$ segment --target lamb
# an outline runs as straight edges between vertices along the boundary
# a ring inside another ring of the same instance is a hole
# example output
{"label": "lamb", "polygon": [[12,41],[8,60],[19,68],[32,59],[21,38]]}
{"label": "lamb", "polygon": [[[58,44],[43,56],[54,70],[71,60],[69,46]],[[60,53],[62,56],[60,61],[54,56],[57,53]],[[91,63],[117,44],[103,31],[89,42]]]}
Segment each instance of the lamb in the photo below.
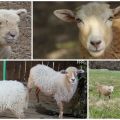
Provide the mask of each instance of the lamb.
{"label": "lamb", "polygon": [[60,111],[59,112],[59,118],[62,118],[63,116],[63,102],[69,102],[70,100],[73,96],[76,90],[78,84],[77,73],[79,72],[83,73],[85,71],[81,70],[77,70],[77,68],[73,67],[68,67],[65,71],[59,72],[56,71],[49,67],[45,65],[41,65],[39,64],[31,68],[30,72],[27,86],[30,91],[35,85],[41,92],[42,92],[46,95],[51,96],[53,96],[56,101]]}
{"label": "lamb", "polygon": [[[75,11],[74,11],[66,9],[55,10],[54,13],[54,15],[58,17],[60,19],[66,22],[72,22],[76,23],[79,29],[80,48],[80,58],[85,59],[111,59],[120,58],[120,52],[119,54],[120,48],[120,39],[119,35],[120,33],[120,29],[119,24],[120,26],[120,20],[118,19],[116,19],[120,10],[120,6],[117,7],[113,9],[111,9],[109,4],[105,3],[92,2],[77,8]],[[114,31],[112,31],[112,26],[113,28]]]}
{"label": "lamb", "polygon": [[0,112],[2,112],[8,109],[16,115],[16,117],[21,118],[25,117],[24,116],[24,109],[27,109],[28,105],[28,91],[26,87],[21,83],[17,81],[10,80],[8,81],[0,81]]}
{"label": "lamb", "polygon": [[99,92],[99,98],[102,94],[104,96],[108,96],[110,100],[110,96],[114,89],[114,87],[112,86],[102,85],[98,84],[96,87],[97,89],[98,94]]}
{"label": "lamb", "polygon": [[1,27],[0,32],[0,59],[6,59],[10,57],[12,52],[11,45],[12,43],[16,41],[19,35],[19,31],[18,24],[20,21],[20,16],[24,14],[28,14],[27,13],[26,9],[20,9],[16,10],[10,9],[11,10],[4,9],[0,9],[0,29]]}

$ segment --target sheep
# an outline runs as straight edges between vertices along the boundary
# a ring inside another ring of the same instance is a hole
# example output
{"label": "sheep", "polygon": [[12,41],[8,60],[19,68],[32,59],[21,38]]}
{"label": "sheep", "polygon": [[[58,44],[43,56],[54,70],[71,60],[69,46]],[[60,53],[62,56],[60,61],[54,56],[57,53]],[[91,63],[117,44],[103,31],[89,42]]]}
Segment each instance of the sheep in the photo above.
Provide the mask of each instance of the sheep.
{"label": "sheep", "polygon": [[[72,22],[76,23],[79,29],[79,33],[80,49],[80,58],[85,59],[105,59],[112,58],[110,59],[116,58],[120,58],[120,52],[119,54],[120,48],[120,40],[119,36],[120,32],[120,20],[116,18],[120,10],[120,6],[117,7],[113,9],[111,9],[109,4],[105,3],[91,2],[92,3],[88,3],[79,7],[74,11],[66,9],[62,9],[56,10],[54,11],[54,15],[58,18],[66,22]],[[113,29],[115,31],[112,31],[112,27]],[[114,26],[115,24],[115,28]]]}
{"label": "sheep", "polygon": [[0,81],[0,112],[2,112],[8,109],[16,115],[16,117],[21,118],[25,117],[24,116],[24,109],[27,109],[28,105],[28,91],[26,87],[21,83],[17,81],[10,80],[8,81]]}
{"label": "sheep", "polygon": [[63,102],[69,102],[70,100],[73,96],[76,90],[78,84],[77,73],[78,72],[84,73],[83,72],[85,71],[81,70],[77,70],[77,68],[73,67],[68,67],[65,71],[59,72],[56,71],[49,67],[45,65],[42,65],[38,64],[30,69],[30,72],[28,80],[28,85],[27,83],[28,90],[31,90],[35,85],[38,89],[38,91],[40,90],[42,92],[46,95],[54,97],[54,98],[56,101],[59,108],[59,118],[62,118],[63,116]]}
{"label": "sheep", "polygon": [[25,9],[20,9],[16,10],[12,9],[8,10],[9,9],[0,9],[0,29],[1,27],[0,32],[0,59],[5,59],[10,58],[10,57],[12,53],[12,51],[11,44],[16,41],[19,35],[19,30],[18,25],[20,21],[20,16],[24,14],[27,14],[27,10]]}
{"label": "sheep", "polygon": [[114,87],[113,86],[103,85],[97,84],[96,88],[98,93],[99,93],[99,97],[100,99],[101,95],[106,96],[108,96],[110,100],[110,96],[114,89]]}
{"label": "sheep", "polygon": [[[36,87],[35,93],[36,95],[37,101],[39,104],[39,95],[40,91],[39,87]],[[60,74],[61,73],[65,74],[67,72],[64,70],[60,70]],[[72,70],[74,70],[72,69],[74,68],[70,69],[71,68],[70,66],[69,71]]]}

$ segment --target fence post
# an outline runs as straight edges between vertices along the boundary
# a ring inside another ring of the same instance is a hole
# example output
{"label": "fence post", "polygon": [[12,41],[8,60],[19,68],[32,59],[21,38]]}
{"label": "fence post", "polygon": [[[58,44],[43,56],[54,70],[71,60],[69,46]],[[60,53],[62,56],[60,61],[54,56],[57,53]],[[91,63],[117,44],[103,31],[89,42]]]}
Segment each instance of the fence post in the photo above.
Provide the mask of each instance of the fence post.
{"label": "fence post", "polygon": [[3,80],[6,80],[6,70],[7,72],[6,67],[7,61],[5,59],[3,62]]}

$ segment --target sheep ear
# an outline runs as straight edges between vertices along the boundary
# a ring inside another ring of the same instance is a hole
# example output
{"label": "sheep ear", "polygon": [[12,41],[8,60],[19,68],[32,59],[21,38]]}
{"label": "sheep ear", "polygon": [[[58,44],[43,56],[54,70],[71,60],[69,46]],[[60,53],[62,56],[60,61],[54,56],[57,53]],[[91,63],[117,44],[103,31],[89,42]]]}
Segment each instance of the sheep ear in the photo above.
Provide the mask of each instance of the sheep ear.
{"label": "sheep ear", "polygon": [[56,10],[53,12],[55,16],[62,20],[66,22],[74,22],[75,21],[75,17],[73,12],[71,10],[65,9],[59,9],[61,10]]}
{"label": "sheep ear", "polygon": [[18,9],[17,11],[16,9],[16,14],[20,16],[22,15],[26,15],[27,14],[27,10],[25,9]]}
{"label": "sheep ear", "polygon": [[120,11],[120,6],[117,7],[113,9],[113,14],[116,16]]}
{"label": "sheep ear", "polygon": [[82,69],[81,69],[76,72],[78,73],[82,73],[86,72]]}

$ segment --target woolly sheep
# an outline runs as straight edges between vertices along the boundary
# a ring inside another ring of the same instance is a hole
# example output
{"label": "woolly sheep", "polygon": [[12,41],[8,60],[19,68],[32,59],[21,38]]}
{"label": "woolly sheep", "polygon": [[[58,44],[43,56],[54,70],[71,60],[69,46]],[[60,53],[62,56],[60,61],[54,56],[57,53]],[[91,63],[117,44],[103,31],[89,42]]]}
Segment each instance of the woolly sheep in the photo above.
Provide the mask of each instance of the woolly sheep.
{"label": "woolly sheep", "polygon": [[[70,10],[66,9],[55,10],[54,13],[54,15],[58,17],[60,19],[66,22],[72,22],[76,23],[79,29],[80,48],[80,58],[100,58],[106,59],[104,58],[120,58],[120,52],[119,54],[120,48],[120,35],[119,37],[120,32],[120,20],[117,19],[117,24],[115,29],[119,32],[113,31],[113,34],[112,33],[112,27],[115,23],[116,21],[116,17],[114,16],[117,16],[120,10],[120,6],[117,7],[113,9],[111,9],[109,4],[104,3],[92,2],[77,8],[75,11]],[[115,34],[116,32],[116,35],[113,35]],[[116,37],[117,35],[118,37]]]}
{"label": "woolly sheep", "polygon": [[27,13],[26,9],[21,9],[15,10],[9,9],[11,10],[4,9],[0,9],[0,29],[1,27],[0,32],[0,59],[9,58],[12,52],[11,45],[14,41],[16,41],[19,35],[19,31],[18,24],[20,21],[20,15],[24,14],[28,14]]}
{"label": "woolly sheep", "polygon": [[[31,68],[28,81],[28,85],[27,85],[29,90],[34,86],[35,86],[42,92],[47,95],[53,96],[56,101],[59,108],[60,109],[59,114],[59,118],[62,118],[63,116],[63,102],[69,102],[70,100],[73,96],[76,90],[78,84],[77,73],[78,72],[77,68],[73,67],[68,67],[63,73],[59,72],[58,72],[47,66],[38,64],[38,65],[35,66]],[[83,70],[79,70],[79,72],[84,72]]]}
{"label": "woolly sheep", "polygon": [[0,112],[2,112],[8,109],[16,115],[16,117],[21,118],[25,117],[24,116],[24,109],[27,109],[28,105],[28,91],[26,87],[21,83],[17,81],[14,81],[11,80],[7,81],[0,81]]}
{"label": "woolly sheep", "polygon": [[99,98],[102,94],[104,96],[108,96],[110,100],[110,96],[114,89],[114,87],[112,86],[102,85],[98,84],[96,87],[97,89],[98,94],[99,92]]}

